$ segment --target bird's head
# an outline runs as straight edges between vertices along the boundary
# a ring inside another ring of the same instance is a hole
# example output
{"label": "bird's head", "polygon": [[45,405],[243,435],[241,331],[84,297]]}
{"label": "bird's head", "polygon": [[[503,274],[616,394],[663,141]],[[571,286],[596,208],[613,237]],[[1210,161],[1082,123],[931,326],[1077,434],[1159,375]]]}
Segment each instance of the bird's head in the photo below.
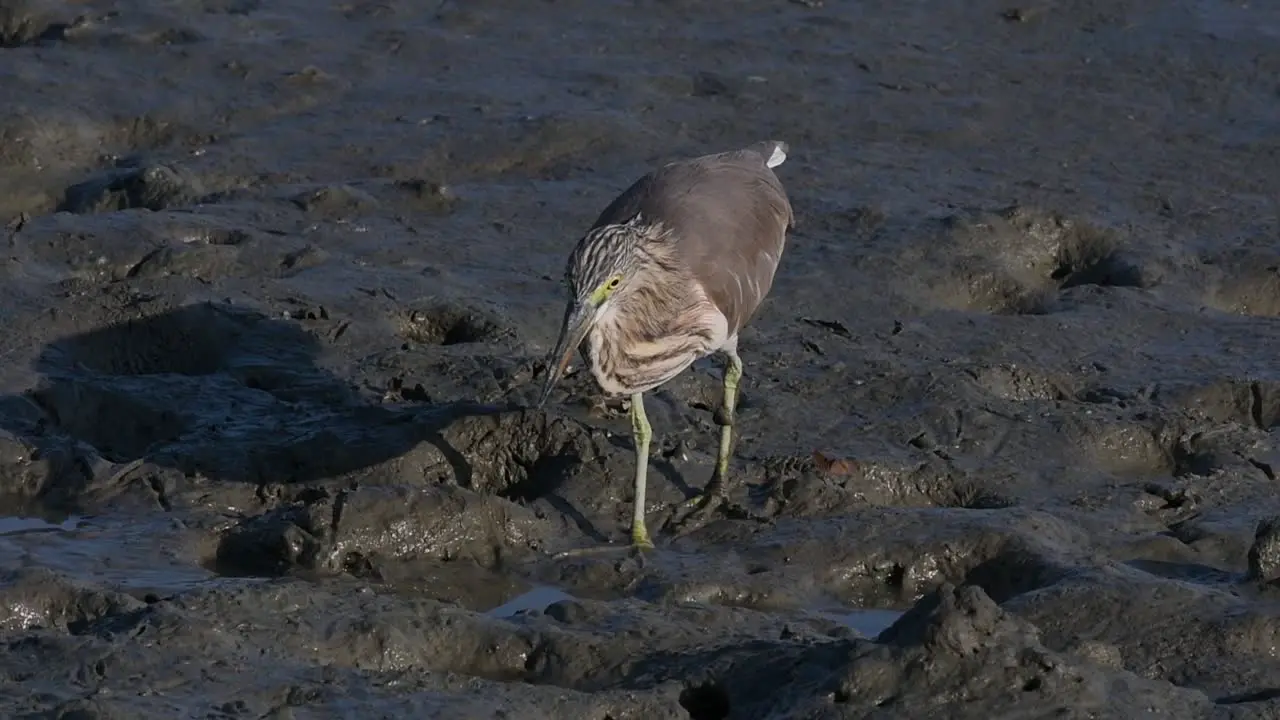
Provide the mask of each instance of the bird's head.
{"label": "bird's head", "polygon": [[589,231],[576,246],[567,263],[565,278],[569,294],[557,344],[549,358],[544,386],[538,404],[542,406],[567,367],[575,351],[599,318],[636,286],[636,281],[646,264],[643,248],[654,239],[654,229],[636,220],[628,223],[599,226]]}

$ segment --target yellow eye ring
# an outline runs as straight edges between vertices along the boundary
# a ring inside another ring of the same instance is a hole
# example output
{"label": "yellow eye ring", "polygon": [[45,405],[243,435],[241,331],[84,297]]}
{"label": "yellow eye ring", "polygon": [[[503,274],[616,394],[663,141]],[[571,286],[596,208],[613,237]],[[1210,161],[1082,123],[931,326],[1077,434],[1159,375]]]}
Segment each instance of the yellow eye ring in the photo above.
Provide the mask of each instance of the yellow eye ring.
{"label": "yellow eye ring", "polygon": [[616,276],[607,283],[607,288],[611,290],[617,288],[621,281],[621,278]]}

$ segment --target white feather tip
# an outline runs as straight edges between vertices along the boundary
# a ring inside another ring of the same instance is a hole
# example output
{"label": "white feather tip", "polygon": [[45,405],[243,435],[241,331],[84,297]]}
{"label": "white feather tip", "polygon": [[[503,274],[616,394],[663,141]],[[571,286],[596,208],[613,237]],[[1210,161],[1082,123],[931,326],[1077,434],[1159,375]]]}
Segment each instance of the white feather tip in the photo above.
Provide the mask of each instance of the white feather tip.
{"label": "white feather tip", "polygon": [[786,145],[782,143],[777,143],[766,162],[768,168],[773,168],[782,164],[787,159],[786,149]]}

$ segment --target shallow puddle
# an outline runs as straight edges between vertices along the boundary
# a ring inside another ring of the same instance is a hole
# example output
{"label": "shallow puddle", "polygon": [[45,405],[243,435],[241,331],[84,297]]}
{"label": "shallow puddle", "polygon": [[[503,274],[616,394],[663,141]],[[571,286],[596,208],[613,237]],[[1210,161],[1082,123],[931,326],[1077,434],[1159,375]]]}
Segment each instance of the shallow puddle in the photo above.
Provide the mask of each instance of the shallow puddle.
{"label": "shallow puddle", "polygon": [[544,610],[551,605],[562,600],[573,600],[573,596],[551,587],[543,586],[537,586],[522,594],[515,597],[501,605],[486,612],[485,614],[494,617],[511,617],[525,610]]}
{"label": "shallow puddle", "polygon": [[[895,622],[903,615],[903,611],[879,609],[839,609],[812,613],[824,618],[840,623],[856,631],[867,638],[874,638]],[[551,586],[536,586],[485,612],[488,616],[501,618],[512,617],[525,610],[533,610],[542,611],[556,602],[576,599],[572,595]]]}
{"label": "shallow puddle", "polygon": [[0,516],[0,536],[31,532],[64,531],[74,530],[81,519],[77,516],[71,516],[60,522],[55,522],[39,517],[11,516]]}
{"label": "shallow puddle", "polygon": [[854,610],[826,611],[817,614],[847,626],[865,636],[873,639],[899,619],[905,613],[901,611],[878,609],[858,609]]}
{"label": "shallow puddle", "polygon": [[166,541],[172,530],[167,524],[159,527],[153,522],[96,524],[92,518],[71,516],[59,521],[36,517],[0,516],[0,571],[12,571],[27,567],[42,567],[56,571],[76,580],[104,584],[125,592],[167,594],[179,591],[218,577],[172,552],[180,543]]}

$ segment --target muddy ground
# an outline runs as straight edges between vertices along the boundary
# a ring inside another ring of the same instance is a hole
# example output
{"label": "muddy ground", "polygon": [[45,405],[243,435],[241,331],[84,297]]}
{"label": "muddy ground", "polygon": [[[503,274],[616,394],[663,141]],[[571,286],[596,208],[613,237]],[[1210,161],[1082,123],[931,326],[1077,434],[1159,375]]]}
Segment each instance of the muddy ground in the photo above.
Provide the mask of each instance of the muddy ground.
{"label": "muddy ground", "polygon": [[[22,718],[1034,718],[1248,718],[1280,715],[1280,437],[1280,5],[1222,0],[902,1],[470,0],[319,3],[296,0],[0,0],[0,218],[3,243],[0,316],[0,714]],[[586,372],[569,377],[543,413],[528,408],[564,302],[561,273],[569,248],[610,198],[656,162],[772,138],[792,144],[782,176],[799,220],[770,298],[743,337],[744,382],[733,495],[764,519],[721,518],[682,538],[660,529],[711,474],[720,366],[710,359],[648,398],[655,431],[648,509],[657,551],[555,559],[561,549],[626,540],[632,460],[625,414],[598,400]]]}

